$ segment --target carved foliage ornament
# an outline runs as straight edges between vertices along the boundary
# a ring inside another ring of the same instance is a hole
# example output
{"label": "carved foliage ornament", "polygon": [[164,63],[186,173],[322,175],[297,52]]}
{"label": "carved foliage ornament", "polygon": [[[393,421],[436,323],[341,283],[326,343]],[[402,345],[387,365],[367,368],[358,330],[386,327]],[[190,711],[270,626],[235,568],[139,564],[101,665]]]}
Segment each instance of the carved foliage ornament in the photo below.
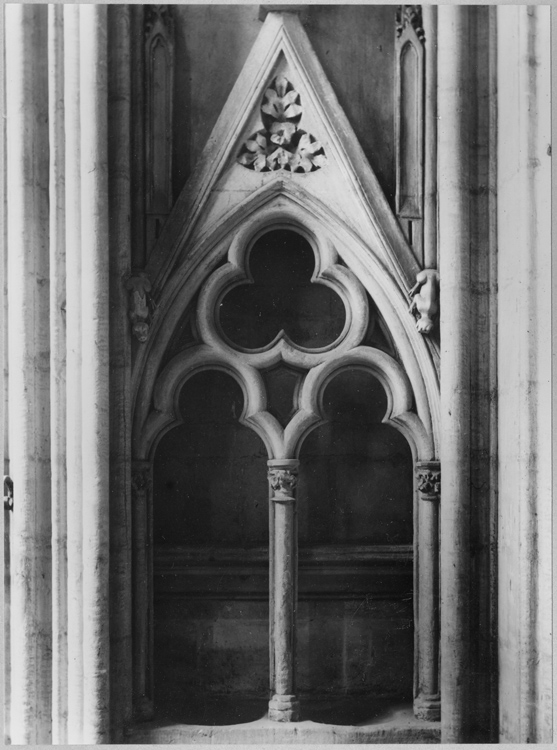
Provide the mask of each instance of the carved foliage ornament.
{"label": "carved foliage ornament", "polygon": [[416,469],[418,490],[424,500],[439,500],[441,489],[441,471],[438,463],[425,464],[418,465]]}
{"label": "carved foliage ornament", "polygon": [[311,135],[298,127],[303,111],[299,94],[285,77],[277,76],[265,93],[261,107],[261,116],[264,127],[245,142],[238,157],[238,162],[246,168],[259,172],[277,171],[282,169],[293,172],[304,173],[315,171],[325,165],[327,161],[322,144]]}
{"label": "carved foliage ornament", "polygon": [[422,13],[422,5],[398,5],[396,11],[396,32],[397,38],[401,36],[406,27],[411,26],[414,30],[420,42],[425,43],[425,33],[423,28]]}
{"label": "carved foliage ornament", "polygon": [[285,469],[270,469],[268,473],[269,480],[272,490],[279,496],[292,497],[297,485],[297,477],[291,470]]}

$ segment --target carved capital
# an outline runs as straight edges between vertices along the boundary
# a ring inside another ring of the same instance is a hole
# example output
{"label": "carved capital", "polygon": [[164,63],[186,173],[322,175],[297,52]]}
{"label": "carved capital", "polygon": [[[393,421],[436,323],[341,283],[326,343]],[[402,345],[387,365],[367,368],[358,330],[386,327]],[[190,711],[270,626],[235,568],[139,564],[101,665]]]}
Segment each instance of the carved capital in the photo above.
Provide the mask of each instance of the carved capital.
{"label": "carved capital", "polygon": [[140,272],[128,278],[126,282],[126,289],[130,292],[129,307],[129,315],[132,325],[132,331],[134,336],[142,343],[146,341],[148,336],[151,320],[151,313],[153,306],[152,300],[149,294],[151,288],[151,284],[147,276],[144,272]]}
{"label": "carved capital", "polygon": [[441,474],[440,463],[437,461],[429,462],[418,462],[416,466],[417,488],[422,500],[433,501],[439,501],[441,489]]}
{"label": "carved capital", "polygon": [[409,291],[409,295],[412,300],[410,306],[409,311],[416,319],[416,326],[419,332],[426,335],[432,331],[439,309],[439,274],[437,270],[433,269],[425,269],[417,274],[415,286]]}
{"label": "carved capital", "polygon": [[132,465],[131,480],[132,491],[134,495],[143,494],[150,494],[152,487],[152,468],[150,463],[145,462]]}
{"label": "carved capital", "polygon": [[14,486],[12,478],[8,475],[4,475],[4,509],[6,510],[13,511],[14,507]]}
{"label": "carved capital", "polygon": [[422,44],[425,42],[425,33],[423,28],[422,9],[422,5],[399,5],[396,10],[396,32],[397,38],[401,36],[406,28],[410,26],[415,32],[417,37]]}
{"label": "carved capital", "polygon": [[288,498],[294,499],[294,494],[297,484],[297,477],[295,472],[290,469],[271,468],[268,472],[269,483],[275,495],[275,499],[279,500]]}

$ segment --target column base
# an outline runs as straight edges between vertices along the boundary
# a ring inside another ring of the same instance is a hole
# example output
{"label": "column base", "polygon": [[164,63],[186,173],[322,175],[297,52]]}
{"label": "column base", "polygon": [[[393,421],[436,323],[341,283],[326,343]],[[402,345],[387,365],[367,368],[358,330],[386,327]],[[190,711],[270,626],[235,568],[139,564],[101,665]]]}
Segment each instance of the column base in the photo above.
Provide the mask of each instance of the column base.
{"label": "column base", "polygon": [[295,722],[300,720],[300,705],[298,699],[293,695],[279,695],[275,694],[269,702],[269,719],[274,721],[283,722]]}
{"label": "column base", "polygon": [[441,715],[441,707],[439,694],[430,695],[420,694],[414,701],[414,714],[417,719],[428,721],[440,721]]}

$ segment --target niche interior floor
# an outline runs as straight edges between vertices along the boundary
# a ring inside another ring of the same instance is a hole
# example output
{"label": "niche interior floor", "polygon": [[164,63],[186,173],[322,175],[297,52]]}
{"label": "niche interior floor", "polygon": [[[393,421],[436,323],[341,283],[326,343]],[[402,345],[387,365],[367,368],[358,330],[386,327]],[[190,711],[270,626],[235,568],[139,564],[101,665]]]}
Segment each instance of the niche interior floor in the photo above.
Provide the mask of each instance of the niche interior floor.
{"label": "niche interior floor", "polygon": [[303,700],[303,720],[295,723],[278,723],[267,719],[267,699],[245,699],[225,697],[204,698],[198,695],[168,697],[157,706],[155,720],[136,725],[129,738],[129,743],[148,744],[309,744],[440,743],[440,723],[419,721],[413,715],[411,701],[395,701],[391,699],[347,698],[312,700]]}

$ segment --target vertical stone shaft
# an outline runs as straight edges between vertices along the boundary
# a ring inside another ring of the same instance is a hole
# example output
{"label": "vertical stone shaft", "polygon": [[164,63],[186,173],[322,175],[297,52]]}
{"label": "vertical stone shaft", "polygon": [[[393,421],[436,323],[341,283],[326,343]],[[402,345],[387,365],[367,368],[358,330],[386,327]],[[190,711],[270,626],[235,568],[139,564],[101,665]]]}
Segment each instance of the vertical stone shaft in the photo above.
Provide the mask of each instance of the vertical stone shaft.
{"label": "vertical stone shaft", "polygon": [[123,728],[130,723],[132,703],[131,538],[130,394],[131,346],[128,316],[128,298],[124,281],[130,274],[131,250],[130,119],[131,93],[131,66],[130,7],[126,5],[115,5],[108,8],[109,134],[110,247],[110,476],[110,612],[112,742],[123,742]]}
{"label": "vertical stone shaft", "polygon": [[433,5],[422,5],[425,36],[425,128],[424,161],[424,267],[429,268],[437,268],[437,262],[437,7]]}
{"label": "vertical stone shaft", "polygon": [[[2,295],[2,302],[0,306],[0,371],[2,379],[2,388],[0,394],[0,462],[4,475],[9,475],[8,426],[8,390],[7,325],[8,320],[7,309],[7,194],[6,171],[6,117],[0,117],[0,267]],[[0,599],[0,708],[0,740],[8,744],[10,677],[9,658],[9,640],[10,636],[9,619],[9,541],[10,511],[5,508],[0,515],[0,537],[4,543],[3,556],[4,568],[3,595]],[[6,109],[5,50],[5,27],[4,8],[0,8],[0,110],[5,113]]]}
{"label": "vertical stone shaft", "polygon": [[440,720],[439,669],[439,532],[438,526],[440,469],[439,462],[431,462],[417,462],[416,468],[419,510],[419,616],[418,695],[414,704],[415,715],[419,718],[427,720]]}
{"label": "vertical stone shaft", "polygon": [[554,739],[554,641],[552,637],[553,586],[551,581],[555,510],[552,492],[555,474],[552,465],[552,417],[550,405],[555,392],[555,371],[552,367],[552,272],[551,201],[551,58],[552,54],[550,6],[497,6],[498,142],[497,146],[498,242],[498,297],[499,345],[498,352],[499,466],[498,609],[499,655],[499,742],[504,743],[551,743]]}
{"label": "vertical stone shaft", "polygon": [[80,31],[81,224],[82,272],[82,391],[84,396],[82,405],[83,537],[83,642],[84,714],[82,743],[101,744],[110,742],[109,646],[109,305],[107,114],[107,6],[82,5],[79,9]]}
{"label": "vertical stone shaft", "polygon": [[150,681],[152,652],[151,647],[150,581],[151,571],[150,559],[152,555],[150,517],[152,501],[152,470],[151,463],[147,461],[134,461],[132,468],[132,505],[134,534],[133,539],[133,688],[134,713],[137,719],[144,720],[151,718],[153,713],[152,692]]}
{"label": "vertical stone shaft", "polygon": [[299,703],[295,695],[295,666],[294,662],[296,630],[296,588],[295,583],[297,575],[296,562],[297,556],[295,492],[299,461],[295,459],[277,459],[268,461],[270,485],[273,491],[271,511],[274,515],[273,606],[273,635],[274,693],[269,704],[269,718],[278,721],[299,721]]}
{"label": "vertical stone shaft", "polygon": [[133,127],[131,137],[132,143],[132,266],[142,268],[145,264],[146,259],[145,226],[145,185],[144,162],[144,99],[145,95],[144,66],[145,61],[144,46],[144,18],[145,6],[137,4],[130,6],[132,29],[132,101],[132,113]]}
{"label": "vertical stone shaft", "polygon": [[440,272],[443,280],[441,286],[441,433],[443,437],[440,454],[443,471],[443,503],[441,509],[441,649],[442,743],[466,742],[466,728],[469,723],[467,707],[469,686],[469,615],[468,610],[470,569],[469,531],[470,521],[470,305],[469,152],[469,9],[464,6],[438,6],[438,173]]}
{"label": "vertical stone shaft", "polygon": [[48,135],[47,21],[47,6],[10,4],[5,7],[7,33],[6,42],[7,118],[8,239],[9,306],[10,418],[11,471],[18,499],[13,510],[11,548],[11,741],[15,744],[48,744],[51,740],[51,551],[49,342],[49,230],[48,184],[49,176]]}
{"label": "vertical stone shaft", "polygon": [[67,370],[66,374],[67,462],[67,496],[68,634],[68,743],[75,744],[82,742],[83,710],[83,609],[82,548],[83,527],[82,518],[82,402],[81,373],[82,356],[81,309],[81,192],[80,75],[79,6],[75,4],[63,5],[64,17],[64,93],[66,192],[65,201],[66,223],[66,338]]}
{"label": "vertical stone shaft", "polygon": [[50,322],[51,418],[52,512],[52,625],[53,632],[52,651],[52,739],[54,744],[66,744],[67,740],[68,656],[67,649],[67,526],[66,503],[66,329],[65,194],[64,86],[63,7],[59,5],[48,5],[49,132],[50,138]]}

